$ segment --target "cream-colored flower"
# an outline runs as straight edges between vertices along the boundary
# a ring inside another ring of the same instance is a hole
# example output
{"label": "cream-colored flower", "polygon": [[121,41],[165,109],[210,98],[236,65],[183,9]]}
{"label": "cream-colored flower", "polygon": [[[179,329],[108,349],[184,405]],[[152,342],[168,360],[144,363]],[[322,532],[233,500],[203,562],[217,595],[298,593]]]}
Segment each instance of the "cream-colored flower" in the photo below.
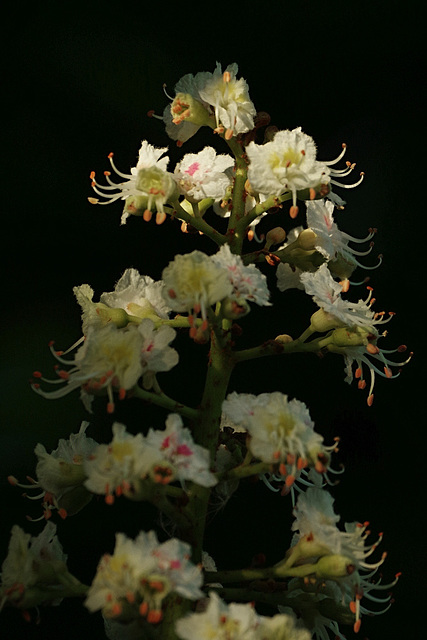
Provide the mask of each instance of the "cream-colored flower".
{"label": "cream-colored flower", "polygon": [[217,201],[224,197],[225,192],[231,183],[231,177],[225,172],[229,169],[234,166],[234,160],[231,156],[223,154],[217,154],[213,147],[206,146],[203,150],[196,154],[186,154],[180,162],[175,167],[174,175],[179,189],[189,202],[198,202],[205,198],[211,198]]}
{"label": "cream-colored flower", "polygon": [[214,263],[210,257],[200,251],[196,250],[188,254],[177,255],[163,271],[162,278],[165,285],[165,296],[167,302],[174,311],[201,314],[202,318],[206,320],[208,308],[231,294],[233,289],[226,270]]}

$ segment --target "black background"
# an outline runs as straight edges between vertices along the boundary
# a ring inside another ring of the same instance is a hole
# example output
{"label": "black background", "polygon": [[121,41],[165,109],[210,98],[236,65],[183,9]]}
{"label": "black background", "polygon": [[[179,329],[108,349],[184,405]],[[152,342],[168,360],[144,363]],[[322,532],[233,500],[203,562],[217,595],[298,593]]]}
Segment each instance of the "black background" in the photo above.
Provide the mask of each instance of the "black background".
{"label": "black background", "polygon": [[[49,371],[52,363],[46,344],[53,338],[61,349],[80,337],[80,315],[71,288],[87,281],[97,292],[110,291],[125,268],[133,266],[157,279],[174,253],[213,248],[205,238],[182,234],[171,221],[160,227],[135,218],[120,227],[121,206],[91,207],[89,171],[108,169],[107,153],[114,151],[117,165],[125,171],[134,166],[141,140],[170,148],[171,161],[215,142],[201,131],[179,151],[164,133],[162,122],[145,116],[150,108],[161,114],[167,101],[161,86],[165,83],[170,93],[180,76],[237,62],[257,109],[267,111],[280,129],[300,127],[317,142],[319,159],[333,159],[346,141],[349,159],[367,174],[362,186],[344,194],[348,204],[339,223],[342,229],[360,238],[370,226],[378,228],[374,254],[384,253],[383,267],[370,273],[379,309],[396,311],[385,346],[407,345],[416,355],[397,381],[377,380],[374,406],[367,408],[364,393],[344,383],[342,358],[298,356],[242,367],[232,379],[232,388],[255,393],[279,389],[306,402],[318,429],[328,442],[336,434],[343,439],[338,459],[347,469],[334,494],[343,521],[370,521],[373,532],[385,531],[382,547],[389,554],[383,569],[385,583],[399,570],[403,575],[394,592],[396,602],[386,615],[363,620],[360,637],[375,640],[400,638],[421,631],[418,615],[423,607],[422,581],[425,571],[423,520],[425,511],[423,458],[425,442],[420,390],[424,324],[421,293],[423,289],[425,139],[421,126],[422,52],[418,3],[303,2],[236,5],[115,3],[15,3],[3,25],[4,66],[3,167],[3,241],[1,410],[1,557],[5,557],[10,529],[15,522],[36,535],[41,525],[28,523],[23,516],[38,509],[5,482],[10,473],[22,478],[34,472],[34,445],[40,441],[50,450],[88,418],[75,394],[54,402],[44,401],[30,390],[28,380],[34,368]],[[277,561],[289,543],[289,500],[271,493],[260,483],[241,488],[222,512],[211,519],[205,546],[220,567],[248,565],[254,553],[265,552],[269,561]],[[132,535],[151,526],[152,510],[120,501],[108,508],[99,500],[73,519],[58,522],[58,532],[75,574],[89,582],[101,554],[112,548],[115,529]],[[31,627],[10,610],[0,614],[0,634],[3,639],[102,637],[100,619],[67,601],[51,611],[43,610],[40,626]],[[313,307],[296,292],[274,297],[277,310],[254,310],[243,323],[242,345],[301,330]],[[165,376],[164,387],[189,403],[198,401],[206,353],[180,337],[177,343],[181,356],[179,383]],[[141,429],[134,416],[140,405],[128,402],[114,418]],[[93,436],[108,441],[102,402],[93,421]],[[154,411],[142,414],[143,429],[163,423]],[[290,225],[284,213],[274,224]],[[265,271],[273,284],[273,272]]]}

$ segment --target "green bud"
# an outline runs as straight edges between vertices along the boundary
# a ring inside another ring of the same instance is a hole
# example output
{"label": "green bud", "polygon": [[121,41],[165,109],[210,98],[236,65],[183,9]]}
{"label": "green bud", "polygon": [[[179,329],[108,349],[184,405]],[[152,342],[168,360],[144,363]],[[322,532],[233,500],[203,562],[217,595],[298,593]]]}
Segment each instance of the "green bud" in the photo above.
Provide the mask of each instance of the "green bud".
{"label": "green bud", "polygon": [[297,241],[300,248],[306,251],[310,251],[315,249],[315,247],[317,236],[312,229],[308,228],[303,230],[299,235]]}
{"label": "green bud", "polygon": [[367,329],[361,327],[357,327],[351,331],[347,328],[343,327],[341,328],[336,328],[331,335],[332,342],[331,346],[342,347],[342,348],[356,346],[363,346],[367,345],[369,341],[367,337],[371,335]]}
{"label": "green bud", "polygon": [[317,332],[324,333],[329,331],[338,327],[340,323],[335,317],[321,309],[320,309],[311,316],[311,329]]}
{"label": "green bud", "polygon": [[316,577],[327,579],[334,579],[346,577],[355,571],[355,566],[349,558],[339,554],[331,554],[320,558],[316,564]]}
{"label": "green bud", "polygon": [[102,303],[96,303],[96,309],[97,313],[105,324],[112,322],[119,328],[125,327],[129,322],[129,317],[124,309],[116,308],[111,308],[106,305]]}
{"label": "green bud", "polygon": [[241,298],[236,299],[226,298],[222,303],[222,312],[224,317],[230,320],[234,320],[244,316],[248,314],[250,310],[250,307],[248,303],[245,299]]}

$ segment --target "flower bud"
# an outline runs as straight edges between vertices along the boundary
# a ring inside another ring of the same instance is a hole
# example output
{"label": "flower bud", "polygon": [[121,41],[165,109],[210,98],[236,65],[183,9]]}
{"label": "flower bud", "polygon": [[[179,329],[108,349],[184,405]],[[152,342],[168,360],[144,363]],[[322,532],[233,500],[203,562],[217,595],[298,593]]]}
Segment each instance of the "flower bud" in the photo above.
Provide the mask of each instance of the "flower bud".
{"label": "flower bud", "polygon": [[222,303],[222,312],[224,317],[231,320],[235,320],[248,314],[250,310],[250,307],[248,303],[245,299],[241,298],[234,299],[230,298],[225,298]]}
{"label": "flower bud", "polygon": [[311,251],[315,249],[315,247],[317,236],[312,229],[308,228],[303,230],[298,237],[298,244],[303,250],[307,251]]}
{"label": "flower bud", "polygon": [[328,266],[333,276],[338,277],[341,279],[348,279],[353,273],[358,266],[356,260],[348,252],[345,256],[339,252],[334,260],[329,261]]}
{"label": "flower bud", "polygon": [[283,344],[289,343],[293,341],[293,339],[290,335],[286,334],[280,334],[282,335],[278,335],[275,339],[275,341],[280,343]]}
{"label": "flower bud", "polygon": [[347,328],[343,327],[344,328],[337,328],[333,331],[332,336],[332,344],[337,347],[343,347],[362,346],[368,344],[368,336],[370,333],[365,329],[361,327],[357,327],[351,331]]}
{"label": "flower bud", "polygon": [[346,577],[355,571],[355,566],[349,558],[338,554],[331,554],[320,558],[316,564],[316,577],[327,579],[334,579]]}
{"label": "flower bud", "polygon": [[107,306],[102,303],[96,303],[96,312],[102,320],[104,324],[112,323],[116,325],[117,328],[121,328],[126,326],[129,322],[129,317],[125,310],[120,308],[112,308]]}
{"label": "flower bud", "polygon": [[273,245],[277,245],[285,241],[286,236],[286,232],[283,228],[279,227],[275,227],[267,232],[266,237],[266,241],[265,248],[268,249]]}
{"label": "flower bud", "polygon": [[311,316],[311,330],[322,333],[329,331],[336,328],[340,324],[338,320],[333,316],[322,309],[320,309]]}

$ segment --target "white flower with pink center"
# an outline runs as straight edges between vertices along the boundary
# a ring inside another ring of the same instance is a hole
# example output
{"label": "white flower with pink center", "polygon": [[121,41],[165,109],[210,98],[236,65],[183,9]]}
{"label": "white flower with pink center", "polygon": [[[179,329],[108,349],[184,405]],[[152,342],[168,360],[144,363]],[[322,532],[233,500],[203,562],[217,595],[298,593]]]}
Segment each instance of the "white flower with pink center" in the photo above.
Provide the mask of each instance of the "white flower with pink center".
{"label": "white flower with pink center", "polygon": [[175,166],[174,176],[179,189],[189,202],[198,202],[205,198],[212,198],[216,201],[220,200],[224,195],[227,188],[231,183],[231,177],[225,172],[234,166],[234,161],[231,156],[223,154],[217,154],[215,150],[211,147],[207,146],[202,151],[197,154],[186,154],[181,161]]}
{"label": "white flower with pink center", "polygon": [[209,470],[210,464],[210,458],[208,450],[201,446],[194,443],[190,430],[184,427],[181,418],[178,414],[170,414],[166,420],[166,430],[150,429],[146,437],[146,445],[156,452],[155,478],[163,477],[165,483],[175,480],[182,482],[189,480],[203,486],[209,487],[218,484],[215,475]]}
{"label": "white flower with pink center", "polygon": [[236,299],[242,299],[263,306],[267,306],[271,304],[268,299],[270,294],[267,284],[266,276],[254,265],[244,265],[242,258],[238,255],[232,253],[229,244],[224,244],[217,253],[212,256],[212,261],[219,266],[223,267],[227,273],[233,288],[231,296]]}

